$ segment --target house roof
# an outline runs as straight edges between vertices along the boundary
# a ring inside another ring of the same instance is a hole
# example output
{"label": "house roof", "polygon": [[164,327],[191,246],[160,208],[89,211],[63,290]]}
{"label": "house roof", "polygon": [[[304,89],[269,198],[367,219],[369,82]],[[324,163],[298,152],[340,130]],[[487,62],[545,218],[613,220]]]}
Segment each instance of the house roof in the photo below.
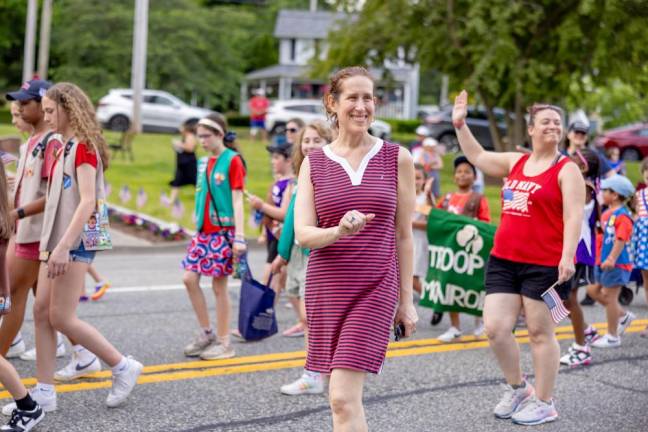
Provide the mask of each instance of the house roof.
{"label": "house roof", "polygon": [[275,27],[274,34],[275,38],[293,38],[316,39],[323,39],[327,38],[329,31],[334,28],[337,22],[342,21],[354,20],[356,16],[340,12],[314,11],[283,9],[279,11]]}
{"label": "house roof", "polygon": [[277,78],[308,78],[309,66],[289,65],[275,65],[254,71],[246,75],[247,80],[253,80]]}

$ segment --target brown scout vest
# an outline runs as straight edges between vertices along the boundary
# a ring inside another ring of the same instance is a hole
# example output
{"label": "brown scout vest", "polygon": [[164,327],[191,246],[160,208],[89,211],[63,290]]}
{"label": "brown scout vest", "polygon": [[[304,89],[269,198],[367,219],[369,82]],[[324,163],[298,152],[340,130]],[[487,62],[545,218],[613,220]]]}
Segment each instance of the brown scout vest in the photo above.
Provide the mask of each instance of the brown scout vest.
{"label": "brown scout vest", "polygon": [[[60,135],[53,134],[52,132],[47,132],[42,134],[32,151],[28,151],[28,142],[21,147],[21,155],[18,164],[16,179],[16,183],[10,199],[15,208],[19,208],[46,195],[47,181],[42,180],[42,169],[44,169],[44,158],[47,147],[53,139],[61,140]],[[38,242],[40,239],[44,215],[41,213],[20,220],[17,224],[15,243],[21,244]],[[20,188],[19,202],[16,202],[16,193]]]}
{"label": "brown scout vest", "polygon": [[[43,252],[52,252],[62,239],[80,202],[80,194],[77,181],[75,163],[78,141],[72,139],[59,151],[55,168],[51,176],[44,215],[43,228],[40,243],[41,261],[45,258]],[[105,199],[103,166],[99,153],[95,147],[97,155],[96,184],[95,189],[96,199]],[[77,250],[81,243],[80,231],[70,250]],[[69,187],[64,187],[65,176],[69,177]]]}

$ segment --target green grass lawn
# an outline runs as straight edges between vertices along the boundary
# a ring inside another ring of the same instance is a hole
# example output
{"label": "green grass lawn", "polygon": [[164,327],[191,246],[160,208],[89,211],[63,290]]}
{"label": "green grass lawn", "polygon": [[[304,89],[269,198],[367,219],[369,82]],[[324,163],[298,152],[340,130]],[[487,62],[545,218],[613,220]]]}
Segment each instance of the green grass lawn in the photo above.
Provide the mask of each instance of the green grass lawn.
{"label": "green grass lawn", "polygon": [[[168,194],[170,190],[168,183],[173,178],[175,166],[175,153],[171,145],[172,135],[164,134],[141,134],[134,139],[133,147],[135,162],[125,161],[121,155],[117,155],[112,158],[110,167],[105,174],[111,188],[110,201],[125,207],[136,209],[135,201],[138,190],[142,188],[148,196],[147,202],[139,211],[167,221],[176,221],[186,227],[193,228],[192,215],[194,190],[190,187],[181,188],[180,198],[185,208],[183,217],[176,220],[173,216],[171,210],[160,203],[160,195],[163,191]],[[248,140],[246,129],[235,129],[239,136],[239,146],[248,166],[247,189],[252,193],[264,197],[272,180],[268,155],[264,143]],[[487,185],[486,192],[494,223],[498,223],[501,210],[499,202],[499,185]],[[452,155],[446,155],[442,174],[441,189],[443,193],[454,190],[452,170]],[[628,163],[628,173],[630,178],[635,184],[639,179],[638,163]],[[131,192],[131,200],[123,204],[119,198],[119,191],[124,186],[128,186]],[[0,124],[0,136],[17,135],[12,125]],[[414,139],[413,135],[397,135],[397,139],[403,142],[408,142]],[[106,133],[108,140],[117,140],[118,134],[111,132]],[[199,156],[205,155],[204,151],[200,148]]]}

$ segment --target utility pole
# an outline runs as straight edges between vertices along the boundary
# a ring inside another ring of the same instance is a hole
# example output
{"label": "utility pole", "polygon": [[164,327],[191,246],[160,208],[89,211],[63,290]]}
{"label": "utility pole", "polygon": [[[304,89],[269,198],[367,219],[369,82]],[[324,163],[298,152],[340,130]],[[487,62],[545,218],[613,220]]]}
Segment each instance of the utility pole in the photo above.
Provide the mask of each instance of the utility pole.
{"label": "utility pole", "polygon": [[131,82],[131,86],[133,93],[133,114],[131,130],[136,133],[142,132],[141,109],[142,101],[143,97],[142,93],[145,85],[146,77],[147,38],[148,28],[148,12],[149,4],[148,0],[136,0],[134,22],[132,59]]}
{"label": "utility pole", "polygon": [[39,51],[38,54],[38,74],[41,79],[46,80],[48,73],[49,52],[50,44],[50,38],[52,14],[52,0],[43,0],[43,8],[41,14]]}
{"label": "utility pole", "polygon": [[28,0],[28,4],[25,35],[24,46],[23,73],[23,81],[27,81],[33,79],[34,69],[34,63],[35,43],[36,31],[37,13],[38,5],[37,0]]}

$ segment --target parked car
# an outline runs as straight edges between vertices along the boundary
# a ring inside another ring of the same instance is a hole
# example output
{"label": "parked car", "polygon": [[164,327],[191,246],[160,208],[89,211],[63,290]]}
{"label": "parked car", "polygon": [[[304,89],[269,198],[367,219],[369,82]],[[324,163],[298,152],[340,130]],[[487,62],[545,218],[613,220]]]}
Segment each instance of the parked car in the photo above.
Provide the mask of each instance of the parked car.
{"label": "parked car", "polygon": [[615,147],[619,148],[622,159],[628,161],[636,161],[648,157],[648,122],[644,122],[625,126],[609,130],[605,132],[595,140],[595,145],[600,148],[606,148]]}
{"label": "parked car", "polygon": [[[299,118],[307,123],[317,120],[322,120],[326,121],[326,114],[321,101],[312,99],[293,99],[289,100],[279,100],[273,101],[268,111],[266,119],[266,130],[272,134],[283,133],[286,123],[292,118]],[[391,135],[391,126],[386,122],[379,120],[374,120],[370,127],[370,133],[375,136],[384,139],[388,139]]]}
{"label": "parked car", "polygon": [[[177,132],[186,121],[196,121],[214,111],[188,105],[178,98],[167,92],[155,90],[144,90],[141,110],[142,124],[145,131]],[[125,131],[131,126],[133,106],[132,100],[133,94],[132,89],[111,89],[107,95],[100,99],[96,113],[98,121],[107,129],[118,131]]]}
{"label": "parked car", "polygon": [[[430,129],[430,136],[434,138],[446,147],[448,151],[458,151],[459,147],[454,128],[452,124],[452,105],[448,105],[442,109],[439,113],[427,116],[425,120],[425,125]],[[485,109],[469,106],[466,121],[466,123],[475,137],[483,147],[489,150],[494,149],[494,141],[491,135],[488,121]],[[495,107],[494,112],[497,119],[497,126],[501,136],[506,136],[507,132],[507,126],[505,120],[505,111]]]}

